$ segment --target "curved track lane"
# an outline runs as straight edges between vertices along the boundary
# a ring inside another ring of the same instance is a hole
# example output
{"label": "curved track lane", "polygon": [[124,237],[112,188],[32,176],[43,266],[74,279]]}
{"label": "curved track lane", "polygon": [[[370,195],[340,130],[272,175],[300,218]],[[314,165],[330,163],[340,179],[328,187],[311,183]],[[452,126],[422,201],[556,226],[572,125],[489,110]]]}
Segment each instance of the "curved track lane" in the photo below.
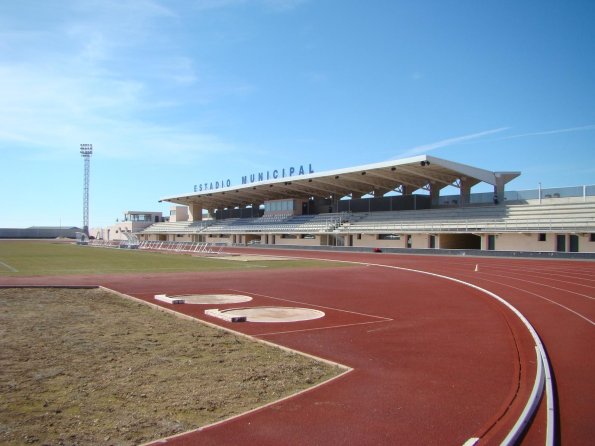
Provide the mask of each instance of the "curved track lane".
{"label": "curved track lane", "polygon": [[[502,440],[519,415],[531,391],[535,369],[535,352],[528,331],[508,309],[479,291],[442,279],[401,270],[362,266],[317,270],[163,274],[50,278],[56,284],[98,284],[153,302],[154,293],[180,294],[241,292],[254,298],[250,305],[295,305],[323,309],[327,316],[321,320],[279,324],[232,324],[207,318],[201,305],[176,306],[175,310],[266,340],[347,365],[354,370],[336,380],[295,397],[199,431],[169,440],[168,444],[361,444],[462,444],[471,437],[482,437],[480,444],[497,444]],[[433,272],[466,281],[496,293],[517,307],[534,325],[545,344],[554,369],[559,410],[559,435],[564,444],[589,444],[595,433],[591,419],[595,409],[595,361],[591,358],[595,340],[593,295],[595,262],[552,261],[297,251],[249,250],[260,253],[374,263]],[[545,412],[542,404],[522,444],[545,444]],[[2,283],[48,284],[49,278],[4,278]]]}
{"label": "curved track lane", "polygon": [[[557,440],[565,444],[590,444],[595,434],[595,426],[592,422],[592,415],[595,411],[595,382],[592,378],[595,372],[595,359],[592,354],[595,346],[595,262],[587,261],[482,258],[377,254],[354,254],[326,252],[321,257],[345,260],[352,257],[360,261],[383,263],[415,269],[421,269],[458,278],[485,288],[505,298],[525,315],[536,329],[544,343],[553,368],[557,408]],[[545,410],[542,404],[533,423],[522,444],[542,444],[545,433]],[[319,257],[319,253],[302,252],[296,256]]]}

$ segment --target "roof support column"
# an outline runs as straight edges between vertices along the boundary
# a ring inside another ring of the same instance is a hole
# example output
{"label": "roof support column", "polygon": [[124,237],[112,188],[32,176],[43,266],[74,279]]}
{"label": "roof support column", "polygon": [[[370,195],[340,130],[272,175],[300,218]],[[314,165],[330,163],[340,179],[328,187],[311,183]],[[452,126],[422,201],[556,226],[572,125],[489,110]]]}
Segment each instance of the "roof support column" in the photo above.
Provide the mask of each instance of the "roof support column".
{"label": "roof support column", "polygon": [[258,218],[259,216],[259,214],[260,206],[265,204],[262,202],[256,202],[251,205],[251,214],[252,218]]}
{"label": "roof support column", "polygon": [[438,207],[439,205],[440,192],[442,188],[442,187],[437,186],[439,185],[435,183],[430,183],[430,191],[431,207]]}
{"label": "roof support column", "polygon": [[189,212],[189,221],[201,221],[202,219],[202,206],[198,203],[193,203],[188,206]]}
{"label": "roof support column", "polygon": [[496,180],[496,185],[494,185],[494,204],[496,205],[504,202],[505,192],[505,178],[499,174],[497,172],[495,176]]}
{"label": "roof support column", "polygon": [[460,207],[462,207],[470,203],[471,189],[472,183],[468,178],[464,177],[463,176],[460,180]]}

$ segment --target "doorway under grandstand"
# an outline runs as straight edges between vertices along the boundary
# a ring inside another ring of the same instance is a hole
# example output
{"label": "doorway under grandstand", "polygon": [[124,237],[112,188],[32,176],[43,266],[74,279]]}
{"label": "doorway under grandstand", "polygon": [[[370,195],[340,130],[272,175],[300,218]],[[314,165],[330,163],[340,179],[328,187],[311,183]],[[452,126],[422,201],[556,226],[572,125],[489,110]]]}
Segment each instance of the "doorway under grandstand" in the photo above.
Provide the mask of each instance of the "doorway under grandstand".
{"label": "doorway under grandstand", "polygon": [[481,249],[481,238],[479,235],[471,234],[440,234],[440,249]]}

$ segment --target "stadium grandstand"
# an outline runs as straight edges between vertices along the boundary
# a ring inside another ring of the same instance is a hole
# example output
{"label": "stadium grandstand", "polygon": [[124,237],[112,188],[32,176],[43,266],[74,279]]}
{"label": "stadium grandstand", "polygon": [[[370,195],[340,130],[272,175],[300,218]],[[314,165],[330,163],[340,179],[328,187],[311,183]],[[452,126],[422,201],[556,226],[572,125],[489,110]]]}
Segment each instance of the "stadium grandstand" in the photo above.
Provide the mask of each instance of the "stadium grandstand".
{"label": "stadium grandstand", "polygon": [[[237,246],[256,245],[271,247],[341,247],[410,250],[458,250],[556,252],[595,252],[595,186],[514,192],[506,190],[507,184],[519,176],[521,172],[495,172],[426,155],[318,173],[286,172],[262,173],[243,178],[242,186],[230,186],[229,181],[203,187],[197,192],[164,198],[159,200],[176,204],[169,221],[152,224],[138,234],[139,243],[166,242]],[[472,193],[472,187],[483,183],[494,189],[488,193]],[[442,195],[442,190],[458,189],[456,195]]]}

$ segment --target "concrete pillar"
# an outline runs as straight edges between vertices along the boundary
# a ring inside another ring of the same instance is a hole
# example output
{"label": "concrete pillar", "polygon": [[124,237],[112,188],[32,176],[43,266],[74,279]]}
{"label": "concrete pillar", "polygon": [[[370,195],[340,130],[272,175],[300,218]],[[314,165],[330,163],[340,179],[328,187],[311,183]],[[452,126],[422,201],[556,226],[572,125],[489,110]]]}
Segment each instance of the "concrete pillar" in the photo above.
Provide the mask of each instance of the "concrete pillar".
{"label": "concrete pillar", "polygon": [[431,183],[430,185],[430,189],[431,207],[438,207],[439,203],[440,191],[443,187],[439,187],[436,183]]}
{"label": "concrete pillar", "polygon": [[471,190],[471,183],[468,178],[464,177],[463,176],[460,180],[460,195],[459,206],[462,207],[468,204],[469,204],[470,200]]}
{"label": "concrete pillar", "polygon": [[494,187],[494,203],[495,205],[504,203],[505,189],[505,184],[504,179],[500,174],[496,174],[496,184]]}
{"label": "concrete pillar", "polygon": [[406,185],[402,184],[404,185],[401,185],[401,192],[403,196],[408,195],[410,192],[410,187]]}
{"label": "concrete pillar", "polygon": [[339,206],[340,196],[336,194],[333,194],[331,197],[331,205],[329,211],[329,212],[333,212],[335,213],[339,212]]}
{"label": "concrete pillar", "polygon": [[202,219],[202,206],[199,204],[192,204],[188,206],[189,217],[189,221],[201,221]]}

